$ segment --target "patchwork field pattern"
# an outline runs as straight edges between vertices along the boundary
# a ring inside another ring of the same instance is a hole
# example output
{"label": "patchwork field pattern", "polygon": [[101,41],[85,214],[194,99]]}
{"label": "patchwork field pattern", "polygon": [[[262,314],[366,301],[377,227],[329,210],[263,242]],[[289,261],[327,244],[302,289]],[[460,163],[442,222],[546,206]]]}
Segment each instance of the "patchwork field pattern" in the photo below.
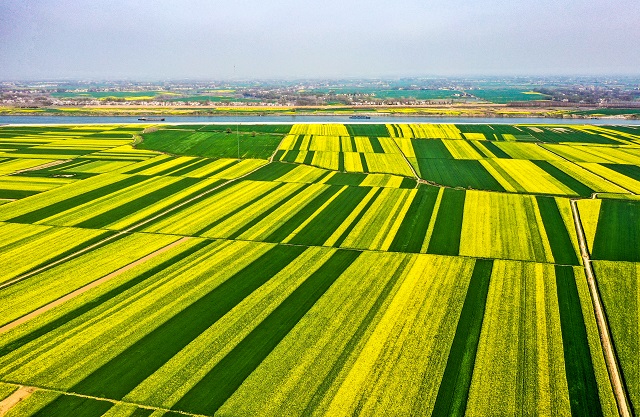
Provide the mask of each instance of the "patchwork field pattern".
{"label": "patchwork field pattern", "polygon": [[617,416],[618,411],[602,348],[569,198],[578,198],[578,212],[604,303],[629,399],[636,413],[640,399],[638,323],[640,244],[640,130],[634,128],[542,125],[332,124],[328,125],[6,126],[0,128],[0,351],[0,405],[21,396],[6,416],[354,416],[402,415],[439,416],[536,415]]}

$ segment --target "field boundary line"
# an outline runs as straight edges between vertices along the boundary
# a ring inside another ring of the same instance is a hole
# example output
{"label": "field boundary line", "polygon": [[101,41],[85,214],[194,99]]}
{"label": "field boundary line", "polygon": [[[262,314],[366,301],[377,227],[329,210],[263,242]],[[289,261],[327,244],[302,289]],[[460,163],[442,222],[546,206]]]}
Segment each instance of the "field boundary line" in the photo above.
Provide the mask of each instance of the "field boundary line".
{"label": "field boundary line", "polygon": [[68,159],[64,160],[58,160],[43,164],[33,167],[15,171],[8,175],[13,175],[31,171],[34,171],[51,167],[63,164],[64,163],[72,161],[74,159]]}
{"label": "field boundary line", "polygon": [[108,274],[77,289],[11,322],[0,327],[0,334],[4,333],[72,299],[104,283],[105,282],[122,274],[138,265],[143,263],[157,256],[192,238],[189,236],[177,240],[151,253],[128,264]]}
{"label": "field boundary line", "polygon": [[576,199],[572,199],[570,202],[581,253],[582,257],[588,285],[594,309],[595,317],[598,328],[607,369],[611,382],[619,413],[621,417],[632,417],[626,390],[623,383],[620,369],[614,349],[610,331],[604,311],[604,307],[598,289],[595,274],[593,270],[586,240],[579,213]]}
{"label": "field boundary line", "polygon": [[414,167],[410,162],[398,144],[395,140],[395,138],[392,138],[395,146],[398,150],[400,154],[403,158],[406,164],[408,165],[417,181],[419,182],[423,181],[417,173],[417,172]]}
{"label": "field boundary line", "polygon": [[[192,417],[211,417],[209,416],[200,414],[196,414],[182,411],[142,404],[126,401],[94,396],[86,395],[78,393],[64,391],[50,388],[35,386],[23,386],[19,384],[11,382],[1,381],[1,382],[13,385],[19,386],[23,389],[29,390],[29,395],[36,391],[42,391],[83,398],[106,402],[109,402],[115,405],[127,405],[150,410],[166,412],[170,412]],[[0,417],[4,416],[0,408]],[[25,396],[21,399],[27,398]]]}
{"label": "field boundary line", "polygon": [[[242,179],[268,165],[269,161],[264,165],[262,165],[236,178],[230,179],[215,187],[205,191],[177,205],[169,207],[163,211],[148,219],[135,224],[131,226],[76,252],[70,254],[61,259],[42,266],[37,269],[26,273],[0,285],[0,290],[53,267],[76,257],[97,247],[101,246],[110,241],[132,232],[133,230],[145,225],[163,216],[208,194],[234,182]],[[108,230],[106,229],[90,229],[93,230]]]}
{"label": "field boundary line", "polygon": [[23,386],[19,386],[17,390],[0,402],[0,417],[4,416],[16,405],[20,402],[28,398],[35,391],[34,387]]}
{"label": "field boundary line", "polygon": [[[96,248],[122,235],[118,233],[107,237],[95,243],[48,264],[42,266],[36,269],[19,276],[15,278],[0,285],[0,290],[1,290],[23,280],[67,261],[76,257],[77,256]],[[95,230],[101,230],[99,229],[92,229]]]}
{"label": "field boundary line", "polygon": [[[275,157],[275,156],[280,149],[280,147],[285,139],[290,133],[284,134],[281,140],[276,148],[269,159],[269,163],[272,163]],[[293,128],[293,125],[292,126]],[[291,132],[291,129],[290,130]]]}

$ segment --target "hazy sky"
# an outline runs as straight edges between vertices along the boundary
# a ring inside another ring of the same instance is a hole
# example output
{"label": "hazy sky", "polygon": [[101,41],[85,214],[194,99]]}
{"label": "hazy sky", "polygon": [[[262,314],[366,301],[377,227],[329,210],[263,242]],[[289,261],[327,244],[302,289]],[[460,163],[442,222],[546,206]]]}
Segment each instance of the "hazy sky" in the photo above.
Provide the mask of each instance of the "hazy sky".
{"label": "hazy sky", "polygon": [[122,78],[145,79],[186,78],[218,79],[233,78],[358,77],[433,75],[640,74],[640,0],[398,0],[394,1],[284,0],[184,0],[178,1],[124,0],[0,0],[0,79],[65,78]]}

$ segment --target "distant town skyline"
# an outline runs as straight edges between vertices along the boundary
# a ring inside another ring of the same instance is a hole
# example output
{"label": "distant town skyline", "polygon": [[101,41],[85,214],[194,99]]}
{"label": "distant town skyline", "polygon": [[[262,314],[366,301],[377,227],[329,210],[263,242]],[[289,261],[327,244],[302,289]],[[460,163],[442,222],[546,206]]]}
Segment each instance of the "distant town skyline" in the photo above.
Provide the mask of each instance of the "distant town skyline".
{"label": "distant town skyline", "polygon": [[613,3],[604,0],[530,1],[483,0],[472,2],[457,0],[400,0],[395,2],[361,1],[340,2],[335,0],[300,2],[290,0],[225,2],[195,1],[73,1],[6,0],[0,3],[0,79],[58,79],[63,78],[150,79],[326,78],[361,77],[519,75],[640,75],[640,24],[640,4],[635,0],[623,0]]}

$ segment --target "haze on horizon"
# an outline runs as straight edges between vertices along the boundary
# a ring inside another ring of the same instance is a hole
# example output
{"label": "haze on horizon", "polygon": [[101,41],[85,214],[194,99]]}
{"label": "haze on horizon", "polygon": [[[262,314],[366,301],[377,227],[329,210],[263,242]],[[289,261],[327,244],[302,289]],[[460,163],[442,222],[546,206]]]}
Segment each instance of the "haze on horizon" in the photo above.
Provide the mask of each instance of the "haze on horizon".
{"label": "haze on horizon", "polygon": [[158,79],[309,78],[495,75],[640,75],[640,24],[640,3],[636,0],[607,1],[603,0],[480,0],[472,2],[463,0],[336,1],[250,0],[227,2],[199,0],[167,1],[79,0],[5,0],[0,3],[0,80],[79,78],[106,79]]}

